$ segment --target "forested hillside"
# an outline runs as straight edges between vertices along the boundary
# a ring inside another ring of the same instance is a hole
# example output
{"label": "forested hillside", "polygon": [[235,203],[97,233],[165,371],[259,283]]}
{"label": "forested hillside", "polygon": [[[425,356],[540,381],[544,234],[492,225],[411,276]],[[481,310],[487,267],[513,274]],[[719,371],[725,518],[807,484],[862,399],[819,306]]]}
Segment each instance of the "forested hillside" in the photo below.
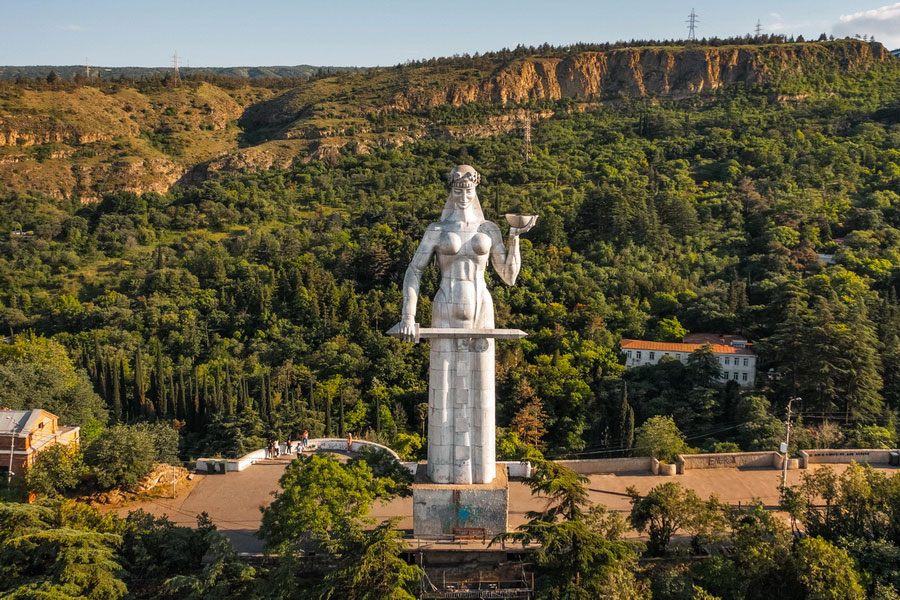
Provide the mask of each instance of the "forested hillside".
{"label": "forested hillside", "polygon": [[[22,186],[0,199],[0,328],[16,342],[0,353],[0,405],[20,407],[42,402],[93,433],[119,422],[162,421],[179,427],[182,458],[217,453],[235,455],[309,428],[312,436],[346,434],[382,440],[410,457],[419,451],[426,413],[427,345],[406,345],[382,333],[398,320],[403,273],[427,224],[437,218],[446,196],[445,174],[457,163],[473,164],[484,176],[478,191],[487,216],[505,229],[504,212],[538,213],[541,220],[523,243],[523,271],[515,288],[490,278],[499,326],[525,329],[527,339],[498,345],[498,425],[512,430],[499,438],[506,456],[524,452],[523,439],[554,457],[628,454],[636,428],[653,415],[672,415],[691,447],[773,449],[783,432],[783,409],[790,396],[801,396],[797,446],[895,446],[900,402],[900,308],[897,297],[900,248],[900,61],[887,57],[850,67],[837,58],[753,82],[734,81],[684,95],[616,93],[609,97],[442,104],[413,113],[434,127],[479,127],[495,117],[532,111],[545,117],[533,122],[531,155],[525,160],[520,129],[412,138],[398,147],[344,145],[323,160],[295,160],[283,167],[142,193],[105,188],[100,202],[83,204],[79,197],[51,197]],[[741,333],[756,343],[761,369],[756,390],[716,383],[718,367],[708,354],[625,372],[616,346],[621,337],[676,340],[685,332]],[[438,274],[428,272],[422,297],[433,297]],[[209,82],[202,84],[209,94],[234,97]],[[85,139],[78,151],[88,153],[95,143]],[[802,43],[783,51],[803,56]],[[400,119],[401,112],[369,119]]]}

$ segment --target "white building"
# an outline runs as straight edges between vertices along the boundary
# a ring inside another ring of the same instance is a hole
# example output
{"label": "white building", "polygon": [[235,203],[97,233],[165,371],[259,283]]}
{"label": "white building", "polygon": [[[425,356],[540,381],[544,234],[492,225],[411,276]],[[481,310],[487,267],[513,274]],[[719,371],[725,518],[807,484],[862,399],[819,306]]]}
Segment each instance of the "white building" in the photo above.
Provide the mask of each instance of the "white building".
{"label": "white building", "polygon": [[720,381],[732,380],[743,386],[751,386],[755,383],[756,355],[747,348],[748,344],[746,340],[732,336],[716,336],[712,334],[692,334],[685,337],[682,343],[669,343],[627,339],[621,339],[621,348],[626,357],[625,368],[649,365],[655,365],[665,357],[685,363],[692,352],[709,345],[717,358],[722,372]]}

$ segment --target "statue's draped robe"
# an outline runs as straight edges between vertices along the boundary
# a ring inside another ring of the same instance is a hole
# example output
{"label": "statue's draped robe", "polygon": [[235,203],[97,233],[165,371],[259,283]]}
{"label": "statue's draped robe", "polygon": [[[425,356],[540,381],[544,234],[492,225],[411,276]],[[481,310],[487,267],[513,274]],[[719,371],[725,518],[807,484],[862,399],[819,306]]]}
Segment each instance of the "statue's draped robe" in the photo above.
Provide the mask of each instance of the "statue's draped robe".
{"label": "statue's draped robe", "polygon": [[[434,483],[490,483],[496,475],[495,452],[495,363],[494,340],[489,338],[432,339],[430,353],[428,456],[427,474]],[[491,297],[485,285],[484,274],[491,251],[491,237],[480,230],[474,233],[440,232],[435,254],[442,273],[441,285],[433,301],[431,327],[436,328],[456,327],[478,329],[494,329],[494,312]],[[441,229],[440,224],[431,228]]]}

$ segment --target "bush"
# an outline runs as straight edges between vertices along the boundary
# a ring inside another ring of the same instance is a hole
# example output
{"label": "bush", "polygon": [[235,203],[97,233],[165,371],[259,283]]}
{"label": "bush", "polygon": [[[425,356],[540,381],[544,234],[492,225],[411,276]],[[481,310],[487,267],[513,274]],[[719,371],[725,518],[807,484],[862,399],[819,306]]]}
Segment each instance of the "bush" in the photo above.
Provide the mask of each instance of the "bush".
{"label": "bush", "polygon": [[177,458],[178,433],[171,427],[162,423],[151,425],[142,423],[134,425],[117,425],[107,430],[86,449],[85,458],[99,486],[104,489],[118,487],[127,489],[132,487],[153,469],[154,462],[174,462]]}
{"label": "bush", "polygon": [[685,452],[688,448],[684,440],[684,436],[676,426],[672,417],[659,415],[650,418],[636,430],[635,441],[635,454],[639,456],[652,456],[664,462],[673,462],[679,453]]}
{"label": "bush", "polygon": [[77,488],[81,482],[86,470],[81,449],[75,445],[66,446],[60,445],[54,445],[40,453],[33,464],[26,472],[26,482],[29,491],[39,495],[51,497],[58,497]]}

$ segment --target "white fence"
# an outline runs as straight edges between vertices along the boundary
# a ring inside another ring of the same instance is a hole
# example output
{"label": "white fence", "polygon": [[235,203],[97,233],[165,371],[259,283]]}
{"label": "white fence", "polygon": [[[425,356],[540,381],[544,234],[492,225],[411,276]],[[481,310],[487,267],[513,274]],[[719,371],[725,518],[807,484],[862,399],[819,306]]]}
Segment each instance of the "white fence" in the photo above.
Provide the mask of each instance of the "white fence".
{"label": "white fence", "polygon": [[[266,459],[266,449],[258,449],[236,459],[216,458],[198,458],[196,462],[196,471],[203,473],[224,473],[232,471],[241,471],[255,463]],[[342,438],[315,438],[309,440],[307,452],[319,450],[348,452],[347,440]],[[365,440],[354,440],[350,452],[353,453],[358,452],[365,446],[383,451],[399,461],[399,456],[391,449],[383,445]],[[294,444],[295,449],[299,441]]]}

